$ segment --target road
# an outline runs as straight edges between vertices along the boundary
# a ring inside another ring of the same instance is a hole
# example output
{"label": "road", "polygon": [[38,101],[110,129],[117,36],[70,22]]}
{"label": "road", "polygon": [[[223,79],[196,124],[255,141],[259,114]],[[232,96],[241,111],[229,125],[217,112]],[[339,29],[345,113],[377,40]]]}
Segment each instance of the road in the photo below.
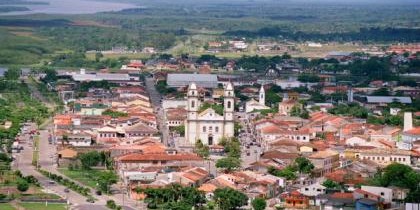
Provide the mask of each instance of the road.
{"label": "road", "polygon": [[157,115],[157,118],[158,128],[162,135],[162,143],[167,146],[174,146],[173,142],[169,140],[169,130],[165,122],[164,113],[161,102],[162,98],[161,94],[156,90],[155,86],[155,82],[153,78],[151,77],[146,77],[145,82],[147,91],[149,94],[151,102]]}
{"label": "road", "polygon": [[[13,169],[21,171],[24,176],[28,176],[31,175],[35,177],[40,183],[43,188],[48,192],[56,194],[62,197],[67,199],[74,205],[80,204],[82,203],[86,203],[86,197],[82,196],[75,192],[71,191],[69,193],[65,193],[64,191],[66,187],[56,184],[52,184],[51,180],[47,178],[38,172],[32,164],[33,149],[37,149],[32,147],[33,143],[30,139],[30,134],[25,134],[18,137],[23,141],[24,141],[23,145],[22,145],[24,149],[19,153],[14,153],[15,160],[12,165]],[[33,124],[27,127],[31,130],[37,127]]]}
{"label": "road", "polygon": [[[53,173],[58,174],[66,178],[66,176],[62,174],[57,170],[56,158],[56,145],[48,143],[48,136],[50,135],[49,130],[40,130],[40,148],[39,163],[40,167],[44,169]],[[91,194],[98,200],[94,203],[98,204],[105,205],[107,200],[113,200],[119,205],[124,205],[124,209],[135,209],[136,205],[137,205],[135,201],[128,199],[126,195],[123,200],[122,194],[104,195],[99,196],[93,193]],[[72,180],[80,185],[84,186],[85,185],[81,183],[74,180]],[[85,207],[93,204],[86,205],[86,202],[83,202]],[[95,189],[91,189],[91,192],[95,192]]]}
{"label": "road", "polygon": [[[122,194],[110,195],[105,195],[99,196],[92,194],[97,200],[94,204],[87,202],[85,197],[71,190],[67,193],[63,192],[67,187],[51,182],[52,181],[38,172],[32,164],[32,158],[34,149],[39,149],[39,167],[50,172],[64,176],[57,171],[56,159],[56,146],[48,143],[49,130],[41,130],[39,137],[40,141],[39,144],[39,148],[32,148],[33,143],[29,134],[21,135],[19,138],[25,142],[22,145],[24,149],[19,153],[14,153],[15,160],[12,167],[21,171],[24,176],[32,175],[39,180],[41,185],[46,191],[60,196],[68,200],[71,204],[73,209],[100,209],[100,207],[105,207],[106,201],[112,199],[119,205],[124,205],[123,209],[129,210],[140,209],[145,205],[142,203],[137,204],[137,202],[126,197],[123,198]],[[35,130],[36,126],[33,124],[26,129],[31,130]],[[94,192],[93,188],[91,192]]]}
{"label": "road", "polygon": [[239,139],[241,143],[241,149],[242,153],[241,155],[242,163],[242,167],[245,168],[249,167],[251,163],[253,163],[259,160],[263,150],[260,144],[258,142],[257,144],[256,136],[255,132],[248,115],[247,114],[243,114],[240,119],[240,123],[242,126],[242,131],[239,136]]}

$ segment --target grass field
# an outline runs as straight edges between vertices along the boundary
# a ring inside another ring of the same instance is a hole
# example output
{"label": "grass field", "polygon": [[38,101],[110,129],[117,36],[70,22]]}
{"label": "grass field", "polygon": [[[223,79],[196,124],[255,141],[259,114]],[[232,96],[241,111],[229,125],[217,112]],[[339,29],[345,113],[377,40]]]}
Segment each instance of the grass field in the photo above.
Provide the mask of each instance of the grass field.
{"label": "grass field", "polygon": [[0,203],[0,209],[3,210],[16,210],[16,208],[14,208],[11,204],[7,203]]}
{"label": "grass field", "polygon": [[[32,161],[32,165],[36,166],[39,158],[39,136],[35,136],[34,138],[34,142],[33,147],[34,148]],[[36,147],[36,151],[35,149]]]}
{"label": "grass field", "polygon": [[[117,53],[113,54],[103,54],[103,58],[116,59],[120,58],[121,57],[125,57],[131,59],[147,59],[151,57],[151,54],[143,53]],[[86,53],[86,58],[91,60],[95,60],[95,54],[93,53]]]}
{"label": "grass field", "polygon": [[102,172],[101,170],[95,170],[93,169],[88,171],[84,170],[70,170],[63,168],[58,170],[66,176],[83,184],[92,188],[96,188],[97,184],[96,178],[99,177]]}
{"label": "grass field", "polygon": [[64,204],[55,204],[49,203],[48,206],[45,206],[45,203],[20,203],[19,205],[23,207],[26,210],[64,210],[66,209],[66,205]]}

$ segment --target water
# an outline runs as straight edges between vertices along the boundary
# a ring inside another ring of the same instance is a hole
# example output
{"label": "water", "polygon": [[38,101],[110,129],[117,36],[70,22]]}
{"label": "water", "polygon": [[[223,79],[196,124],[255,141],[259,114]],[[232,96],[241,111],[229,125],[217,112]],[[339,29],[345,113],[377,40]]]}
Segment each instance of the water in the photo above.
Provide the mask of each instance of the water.
{"label": "water", "polygon": [[119,11],[125,9],[133,8],[137,8],[138,6],[132,4],[109,2],[102,2],[91,0],[35,0],[38,1],[47,2],[50,4],[38,5],[15,5],[18,6],[22,6],[26,7],[30,9],[30,11],[20,11],[4,13],[0,13],[0,15],[22,15],[42,13],[47,14],[91,14],[100,12]]}

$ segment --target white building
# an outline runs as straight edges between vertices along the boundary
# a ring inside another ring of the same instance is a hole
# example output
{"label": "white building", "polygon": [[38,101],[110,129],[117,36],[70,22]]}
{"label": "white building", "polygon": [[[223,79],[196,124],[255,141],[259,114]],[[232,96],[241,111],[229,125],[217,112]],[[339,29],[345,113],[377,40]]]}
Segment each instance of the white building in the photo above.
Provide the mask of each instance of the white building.
{"label": "white building", "polygon": [[379,196],[383,199],[385,203],[392,203],[393,193],[392,189],[383,187],[369,186],[361,186],[361,190],[374,194]]}
{"label": "white building", "polygon": [[205,110],[200,112],[200,104],[197,87],[195,83],[191,83],[189,86],[187,96],[188,105],[187,108],[187,119],[185,123],[186,133],[185,131],[185,136],[187,143],[194,145],[196,141],[200,139],[204,144],[211,145],[218,144],[219,140],[224,137],[234,137],[234,120],[233,116],[234,108],[234,91],[232,85],[229,83],[224,90],[224,111],[223,115],[217,114],[215,110],[211,108]]}
{"label": "white building", "polygon": [[251,111],[258,110],[263,110],[270,109],[270,107],[266,106],[265,103],[265,91],[263,85],[262,85],[260,90],[259,93],[259,101],[257,102],[256,100],[252,99],[250,101],[246,102],[246,107],[245,109],[246,113],[253,112]]}
{"label": "white building", "polygon": [[326,187],[322,185],[319,183],[315,183],[308,186],[305,186],[301,187],[298,191],[304,195],[307,196],[315,196],[323,194],[327,193],[326,192]]}
{"label": "white building", "polygon": [[401,138],[402,136],[401,141],[398,141],[397,143],[397,147],[400,149],[407,150],[411,150],[413,147],[413,142],[420,140],[420,127],[413,127],[412,113],[411,112],[407,112],[405,113],[404,114],[404,128]]}

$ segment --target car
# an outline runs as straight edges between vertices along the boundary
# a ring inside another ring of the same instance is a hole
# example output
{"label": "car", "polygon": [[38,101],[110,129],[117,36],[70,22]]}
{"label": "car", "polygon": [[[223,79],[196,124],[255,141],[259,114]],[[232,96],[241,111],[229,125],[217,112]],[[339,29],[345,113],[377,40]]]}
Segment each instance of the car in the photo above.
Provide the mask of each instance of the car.
{"label": "car", "polygon": [[56,183],[53,181],[48,181],[48,183],[52,185]]}
{"label": "car", "polygon": [[93,198],[89,198],[85,200],[87,201],[85,202],[94,203],[95,203],[95,200]]}
{"label": "car", "polygon": [[71,191],[67,188],[65,188],[64,191],[65,193],[69,193]]}

